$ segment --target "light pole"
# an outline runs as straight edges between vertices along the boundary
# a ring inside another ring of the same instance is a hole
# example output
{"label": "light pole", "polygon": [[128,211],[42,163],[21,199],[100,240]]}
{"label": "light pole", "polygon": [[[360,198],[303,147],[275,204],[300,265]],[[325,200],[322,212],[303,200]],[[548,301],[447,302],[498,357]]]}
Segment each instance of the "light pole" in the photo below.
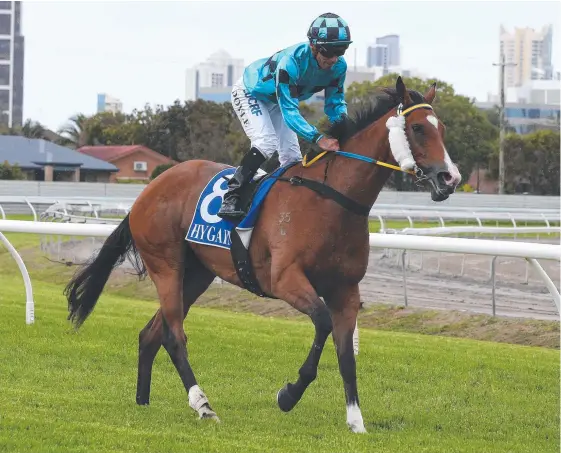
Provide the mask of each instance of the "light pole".
{"label": "light pole", "polygon": [[504,53],[501,53],[500,64],[493,63],[493,66],[500,66],[500,105],[499,126],[500,130],[499,141],[499,194],[504,194],[505,169],[504,171],[504,147],[505,125],[505,88],[504,84],[505,68],[507,66],[516,66],[516,63],[506,63]]}

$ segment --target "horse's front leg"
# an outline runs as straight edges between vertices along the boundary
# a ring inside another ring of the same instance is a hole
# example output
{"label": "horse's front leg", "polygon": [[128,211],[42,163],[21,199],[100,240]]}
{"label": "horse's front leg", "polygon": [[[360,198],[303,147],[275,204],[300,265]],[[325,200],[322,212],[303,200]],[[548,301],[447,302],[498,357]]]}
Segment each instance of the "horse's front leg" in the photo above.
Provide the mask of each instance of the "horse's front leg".
{"label": "horse's front leg", "polygon": [[351,430],[356,433],[366,433],[364,425],[359,403],[356,375],[356,365],[353,344],[353,336],[360,304],[360,295],[358,285],[354,285],[350,287],[342,287],[328,297],[326,297],[326,303],[330,310],[333,324],[333,338],[337,353],[340,373],[343,380],[346,400],[347,423]]}
{"label": "horse's front leg", "polygon": [[325,343],[332,329],[332,324],[329,311],[299,267],[293,265],[284,271],[279,279],[274,281],[273,290],[276,296],[284,300],[301,312],[309,316],[315,328],[314,340],[308,355],[299,370],[299,376],[296,382],[285,385],[277,394],[277,401],[281,410],[288,412],[297,404],[310,384],[315,380],[319,363]]}

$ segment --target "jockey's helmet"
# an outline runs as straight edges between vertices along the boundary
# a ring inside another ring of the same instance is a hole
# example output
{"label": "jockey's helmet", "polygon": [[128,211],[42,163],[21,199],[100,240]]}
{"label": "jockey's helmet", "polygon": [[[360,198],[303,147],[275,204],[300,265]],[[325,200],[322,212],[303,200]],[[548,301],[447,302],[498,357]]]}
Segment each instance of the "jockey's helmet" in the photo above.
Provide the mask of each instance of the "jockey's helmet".
{"label": "jockey's helmet", "polygon": [[321,46],[333,46],[342,47],[345,49],[352,43],[349,26],[346,21],[336,14],[332,13],[324,13],[315,19],[311,24],[308,31],[307,36],[312,45]]}

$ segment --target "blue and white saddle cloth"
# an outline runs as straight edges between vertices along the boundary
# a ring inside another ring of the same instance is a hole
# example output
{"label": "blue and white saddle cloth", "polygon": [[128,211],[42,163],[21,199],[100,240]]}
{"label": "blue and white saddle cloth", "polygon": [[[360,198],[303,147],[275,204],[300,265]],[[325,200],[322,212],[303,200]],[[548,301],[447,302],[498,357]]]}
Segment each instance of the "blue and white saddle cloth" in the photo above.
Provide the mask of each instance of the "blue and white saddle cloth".
{"label": "blue and white saddle cloth", "polygon": [[276,178],[286,171],[288,167],[281,167],[266,177],[265,171],[259,170],[254,178],[265,178],[258,182],[259,186],[253,196],[250,208],[247,214],[237,225],[231,221],[220,218],[217,214],[221,206],[224,196],[228,189],[228,181],[236,170],[235,166],[220,171],[208,182],[199,197],[194,215],[185,238],[188,241],[206,245],[218,247],[230,250],[231,246],[231,231],[235,227],[244,245],[248,249],[252,232],[259,215],[262,204],[272,185],[276,182]]}

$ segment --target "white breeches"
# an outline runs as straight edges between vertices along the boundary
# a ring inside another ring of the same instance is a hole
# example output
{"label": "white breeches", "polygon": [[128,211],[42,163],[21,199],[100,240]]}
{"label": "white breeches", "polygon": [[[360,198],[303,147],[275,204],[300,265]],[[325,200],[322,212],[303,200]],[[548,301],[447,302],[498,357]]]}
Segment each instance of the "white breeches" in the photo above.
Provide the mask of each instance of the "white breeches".
{"label": "white breeches", "polygon": [[231,98],[233,107],[241,123],[246,134],[251,141],[251,146],[257,148],[266,158],[270,158],[278,150],[280,166],[283,166],[293,162],[303,160],[297,136],[285,123],[278,105],[271,102],[263,102],[248,94],[241,78],[233,85]]}

